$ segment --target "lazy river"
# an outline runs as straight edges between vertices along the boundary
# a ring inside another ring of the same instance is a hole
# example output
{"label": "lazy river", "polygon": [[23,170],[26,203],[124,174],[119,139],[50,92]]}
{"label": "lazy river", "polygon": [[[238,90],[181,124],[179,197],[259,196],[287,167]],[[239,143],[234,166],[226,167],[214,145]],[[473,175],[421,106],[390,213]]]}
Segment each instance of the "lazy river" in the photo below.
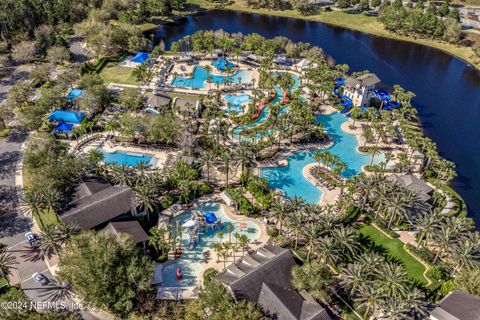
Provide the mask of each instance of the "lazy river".
{"label": "lazy river", "polygon": [[416,94],[413,104],[418,110],[425,132],[436,144],[441,155],[455,162],[459,176],[453,181],[453,186],[465,200],[469,207],[469,215],[476,218],[477,227],[480,223],[480,172],[480,114],[480,72],[459,59],[433,48],[396,40],[378,37],[321,23],[298,19],[259,15],[218,10],[187,17],[176,22],[163,25],[157,30],[158,39],[163,38],[167,48],[175,41],[198,30],[210,30],[223,29],[228,32],[257,33],[266,37],[285,36],[296,42],[301,41],[320,46],[339,63],[350,64],[350,71],[368,70],[377,74],[386,86],[391,86],[397,83]]}

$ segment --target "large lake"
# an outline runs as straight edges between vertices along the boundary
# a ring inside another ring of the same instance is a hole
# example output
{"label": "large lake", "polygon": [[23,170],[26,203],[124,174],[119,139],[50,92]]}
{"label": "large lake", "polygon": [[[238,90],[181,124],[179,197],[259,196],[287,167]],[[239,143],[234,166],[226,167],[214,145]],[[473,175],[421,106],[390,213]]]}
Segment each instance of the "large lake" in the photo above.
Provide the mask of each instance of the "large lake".
{"label": "large lake", "polygon": [[177,22],[161,26],[157,31],[158,36],[164,38],[167,49],[170,43],[198,30],[211,30],[222,29],[228,32],[257,33],[269,38],[277,36],[285,36],[296,42],[307,42],[321,47],[339,63],[351,65],[350,71],[368,70],[377,74],[385,86],[397,84],[417,94],[413,104],[418,110],[425,132],[436,144],[441,155],[446,158],[455,162],[459,174],[452,186],[462,195],[469,207],[469,215],[475,218],[478,227],[480,224],[480,72],[461,60],[435,49],[406,42],[373,36],[320,23],[288,18],[276,17],[217,10],[187,17]]}

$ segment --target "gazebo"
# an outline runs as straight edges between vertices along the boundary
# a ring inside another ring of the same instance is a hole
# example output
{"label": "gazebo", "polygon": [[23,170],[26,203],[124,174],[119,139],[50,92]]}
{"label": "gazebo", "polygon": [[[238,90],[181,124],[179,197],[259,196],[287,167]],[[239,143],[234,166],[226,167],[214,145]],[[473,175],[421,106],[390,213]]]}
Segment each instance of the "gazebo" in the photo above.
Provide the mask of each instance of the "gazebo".
{"label": "gazebo", "polygon": [[219,70],[225,70],[228,68],[232,68],[236,65],[227,59],[222,55],[219,59],[213,62],[212,61],[212,66]]}

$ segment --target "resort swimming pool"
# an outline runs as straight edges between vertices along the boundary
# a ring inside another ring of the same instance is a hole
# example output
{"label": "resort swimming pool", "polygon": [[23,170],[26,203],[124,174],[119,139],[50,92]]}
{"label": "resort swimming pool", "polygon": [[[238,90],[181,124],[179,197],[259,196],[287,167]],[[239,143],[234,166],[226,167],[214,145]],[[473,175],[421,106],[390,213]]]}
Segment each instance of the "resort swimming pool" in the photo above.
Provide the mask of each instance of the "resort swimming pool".
{"label": "resort swimming pool", "polygon": [[245,84],[250,82],[252,78],[252,71],[244,70],[240,70],[229,76],[213,75],[206,71],[204,67],[200,66],[196,66],[194,69],[192,74],[193,76],[188,78],[182,77],[175,77],[172,82],[172,86],[180,87],[184,87],[196,89],[200,89],[206,87],[206,81],[209,75],[211,76],[211,80],[212,84],[225,84],[227,79],[231,81],[232,84]]}
{"label": "resort swimming pool", "polygon": [[134,166],[142,162],[148,164],[152,167],[156,167],[157,160],[154,156],[147,154],[128,152],[123,151],[119,150],[112,152],[108,152],[105,150],[100,148],[99,150],[101,151],[104,157],[103,161],[106,163],[113,163],[117,164],[124,165]]}
{"label": "resort swimming pool", "polygon": [[[287,197],[291,198],[295,196],[301,197],[309,203],[317,203],[321,198],[322,192],[307,180],[303,175],[303,168],[307,165],[316,162],[313,157],[313,152],[307,151],[296,151],[286,158],[288,165],[284,167],[272,168],[266,168],[261,170],[261,175],[267,179],[271,187],[282,190]],[[362,166],[369,164],[372,156],[357,152],[358,141],[356,137],[345,132],[341,128],[342,123],[346,121],[346,117],[338,112],[328,115],[321,115],[317,117],[317,121],[323,123],[325,130],[334,138],[334,144],[328,149],[331,153],[339,156],[341,160],[345,162],[348,167],[342,174],[345,178],[349,178],[362,172]],[[374,158],[374,163],[378,163],[383,160],[383,154]]]}
{"label": "resort swimming pool", "polygon": [[[220,230],[210,230],[200,233],[199,240],[193,249],[188,249],[189,239],[189,235],[184,231],[181,236],[181,242],[183,253],[180,258],[173,263],[166,266],[163,270],[163,287],[175,287],[179,286],[183,287],[196,285],[197,278],[203,269],[201,262],[204,261],[204,252],[211,250],[212,246],[216,243],[221,242],[218,236],[222,231],[224,234],[223,239],[224,241],[230,237],[225,227],[229,224],[233,225],[232,238],[234,233],[244,234],[248,236],[251,241],[258,240],[260,233],[260,229],[254,222],[246,221],[246,228],[240,229],[237,222],[227,216],[219,203],[213,202],[201,204],[197,210],[204,212],[212,212],[221,220],[223,228]],[[179,216],[174,218],[171,223],[174,227],[177,223],[181,225],[191,218],[191,211],[187,211]],[[177,267],[181,269],[183,277],[181,281],[176,281],[176,271]],[[241,252],[236,253],[241,257]],[[213,259],[211,254],[209,259]]]}
{"label": "resort swimming pool", "polygon": [[235,111],[238,113],[242,113],[243,109],[242,105],[246,103],[251,99],[250,95],[246,94],[240,94],[236,95],[224,95],[224,99],[226,100],[229,105],[226,110],[226,113],[230,113],[231,111]]}

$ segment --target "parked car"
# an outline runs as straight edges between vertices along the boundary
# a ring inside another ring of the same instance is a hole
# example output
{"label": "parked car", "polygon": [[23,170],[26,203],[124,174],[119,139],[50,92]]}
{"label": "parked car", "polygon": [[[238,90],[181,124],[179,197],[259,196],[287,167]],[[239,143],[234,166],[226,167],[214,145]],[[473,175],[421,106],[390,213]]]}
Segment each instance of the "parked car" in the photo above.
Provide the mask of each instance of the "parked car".
{"label": "parked car", "polygon": [[37,245],[37,237],[32,232],[28,232],[25,234],[25,238],[28,243],[29,243],[30,247],[33,247]]}
{"label": "parked car", "polygon": [[49,279],[44,275],[42,273],[36,272],[33,275],[32,273],[32,278],[39,284],[43,286],[48,284],[49,283]]}

